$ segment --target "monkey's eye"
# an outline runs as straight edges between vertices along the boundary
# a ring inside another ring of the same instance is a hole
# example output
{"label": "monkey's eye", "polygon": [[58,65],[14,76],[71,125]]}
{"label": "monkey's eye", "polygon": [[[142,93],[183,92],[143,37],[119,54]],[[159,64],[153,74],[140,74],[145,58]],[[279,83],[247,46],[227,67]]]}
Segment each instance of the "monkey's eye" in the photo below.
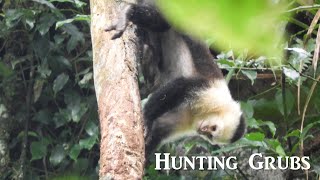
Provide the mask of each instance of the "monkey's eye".
{"label": "monkey's eye", "polygon": [[214,125],[210,127],[210,131],[213,131],[211,132],[216,131],[217,127],[218,126]]}

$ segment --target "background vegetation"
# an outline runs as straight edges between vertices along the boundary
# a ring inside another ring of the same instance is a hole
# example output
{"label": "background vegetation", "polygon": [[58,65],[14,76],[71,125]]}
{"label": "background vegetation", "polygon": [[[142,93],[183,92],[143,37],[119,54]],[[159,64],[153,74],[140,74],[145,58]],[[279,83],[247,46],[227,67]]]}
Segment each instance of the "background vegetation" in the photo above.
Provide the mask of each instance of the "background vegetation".
{"label": "background vegetation", "polygon": [[[99,134],[97,110],[92,77],[92,59],[89,24],[90,22],[89,1],[71,0],[18,0],[8,1],[0,0],[1,9],[0,17],[0,141],[5,153],[1,154],[0,179],[16,179],[26,174],[29,179],[97,179],[99,152]],[[319,178],[320,172],[320,139],[320,89],[315,86],[320,78],[317,62],[319,49],[318,18],[319,1],[307,4],[303,1],[290,1],[289,6],[283,13],[285,18],[277,24],[288,32],[287,41],[281,43],[277,47],[284,51],[283,64],[270,65],[267,57],[259,56],[251,51],[243,52],[228,50],[217,53],[218,64],[225,70],[227,80],[234,91],[234,96],[240,99],[249,127],[249,133],[237,143],[218,149],[199,139],[186,139],[165,145],[160,151],[184,154],[238,155],[239,158],[245,157],[252,152],[261,152],[273,156],[310,155],[312,169],[307,173],[314,178]],[[245,168],[235,171],[223,171],[161,172],[155,171],[152,163],[146,170],[146,179],[175,177],[222,178],[249,178],[255,176]],[[305,177],[305,172],[287,172],[289,177]],[[260,27],[252,25],[250,30],[259,31]],[[247,23],[239,17],[239,25]],[[245,11],[250,13],[252,6]],[[248,87],[242,87],[243,82]],[[286,26],[287,21],[290,25]]]}

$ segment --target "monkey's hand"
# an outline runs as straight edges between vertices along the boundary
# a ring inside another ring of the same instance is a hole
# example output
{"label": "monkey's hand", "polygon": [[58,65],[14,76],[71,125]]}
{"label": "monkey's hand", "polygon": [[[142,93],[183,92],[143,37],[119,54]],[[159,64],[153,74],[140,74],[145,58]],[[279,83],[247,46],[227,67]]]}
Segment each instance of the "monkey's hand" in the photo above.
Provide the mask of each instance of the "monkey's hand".
{"label": "monkey's hand", "polygon": [[122,36],[122,35],[126,29],[129,23],[129,17],[131,13],[132,9],[132,7],[131,5],[127,5],[127,7],[121,13],[121,14],[118,19],[114,20],[109,24],[106,26],[104,30],[107,32],[110,31],[115,31],[115,32],[111,38],[113,40],[118,38]]}

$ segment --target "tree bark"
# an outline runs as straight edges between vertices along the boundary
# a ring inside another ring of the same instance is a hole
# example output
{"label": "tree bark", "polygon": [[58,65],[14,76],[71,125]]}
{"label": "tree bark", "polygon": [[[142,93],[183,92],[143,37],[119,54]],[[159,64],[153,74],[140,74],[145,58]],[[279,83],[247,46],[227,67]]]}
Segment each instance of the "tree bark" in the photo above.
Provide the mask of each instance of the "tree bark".
{"label": "tree bark", "polygon": [[141,113],[140,98],[136,74],[137,74],[136,65],[139,56],[138,39],[136,35],[135,28],[129,27],[121,38],[112,41],[111,38],[112,33],[104,32],[104,26],[113,19],[120,11],[120,5],[113,0],[90,0],[91,14],[91,31],[93,51],[93,63],[95,87],[100,121],[101,131],[100,160],[100,179],[142,179],[144,164],[144,150],[143,121]]}

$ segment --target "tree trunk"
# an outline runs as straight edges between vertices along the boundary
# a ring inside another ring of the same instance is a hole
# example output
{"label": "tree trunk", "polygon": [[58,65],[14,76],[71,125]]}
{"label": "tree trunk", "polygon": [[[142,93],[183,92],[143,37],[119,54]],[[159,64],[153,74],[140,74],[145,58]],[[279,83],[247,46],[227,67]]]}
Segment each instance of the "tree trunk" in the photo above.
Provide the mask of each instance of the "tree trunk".
{"label": "tree trunk", "polygon": [[128,28],[121,38],[114,41],[110,40],[112,33],[104,32],[104,26],[113,19],[121,12],[120,5],[113,0],[91,0],[91,29],[93,52],[93,63],[95,87],[97,99],[101,130],[100,161],[100,179],[142,179],[144,164],[144,146],[143,127],[140,102],[140,98],[136,74],[137,74],[136,65],[139,55],[137,39],[135,29],[131,27]]}

